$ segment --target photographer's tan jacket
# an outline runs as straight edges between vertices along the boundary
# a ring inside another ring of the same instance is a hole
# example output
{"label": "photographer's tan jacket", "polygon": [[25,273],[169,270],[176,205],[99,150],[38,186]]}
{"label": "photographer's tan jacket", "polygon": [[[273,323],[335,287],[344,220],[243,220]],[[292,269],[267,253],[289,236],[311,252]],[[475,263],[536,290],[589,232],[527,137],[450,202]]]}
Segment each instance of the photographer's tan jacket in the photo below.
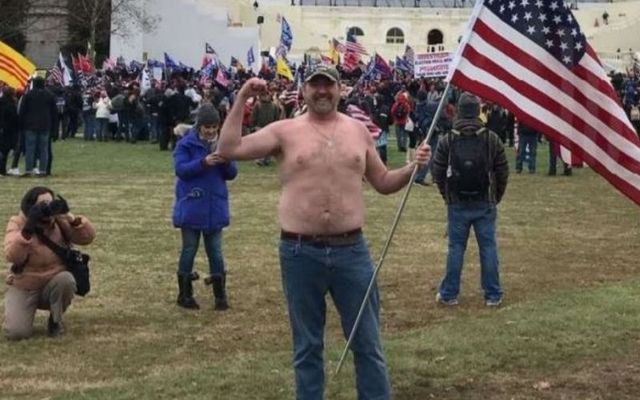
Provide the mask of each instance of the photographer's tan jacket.
{"label": "photographer's tan jacket", "polygon": [[[27,239],[22,234],[22,230],[27,221],[24,213],[10,218],[6,230],[4,240],[4,252],[6,260],[10,263],[19,265],[26,262],[22,273],[14,274],[10,270],[6,280],[8,284],[24,290],[38,290],[42,288],[57,274],[66,269],[59,258],[44,244],[40,242],[39,238],[35,235]],[[83,245],[90,244],[95,237],[95,229],[89,220],[85,217],[80,217],[81,222],[75,227],[69,223],[75,218],[70,214],[56,216],[56,222],[46,229],[44,234],[56,243],[64,245],[64,236],[74,244]]]}

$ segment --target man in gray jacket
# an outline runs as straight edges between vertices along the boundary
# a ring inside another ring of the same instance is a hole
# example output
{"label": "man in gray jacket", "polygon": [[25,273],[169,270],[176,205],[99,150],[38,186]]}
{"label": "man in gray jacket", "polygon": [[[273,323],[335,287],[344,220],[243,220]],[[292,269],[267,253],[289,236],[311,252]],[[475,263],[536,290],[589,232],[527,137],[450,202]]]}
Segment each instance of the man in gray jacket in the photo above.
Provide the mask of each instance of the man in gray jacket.
{"label": "man in gray jacket", "polygon": [[439,142],[433,161],[432,171],[433,177],[447,205],[448,211],[448,253],[445,277],[440,285],[436,301],[445,305],[457,305],[464,254],[471,226],[473,226],[479,248],[481,267],[481,282],[486,306],[500,306],[503,294],[499,278],[499,264],[495,230],[496,225],[497,205],[503,197],[507,184],[509,169],[503,145],[497,134],[484,128],[478,117],[480,112],[480,99],[469,93],[463,93],[459,100],[453,127]]}

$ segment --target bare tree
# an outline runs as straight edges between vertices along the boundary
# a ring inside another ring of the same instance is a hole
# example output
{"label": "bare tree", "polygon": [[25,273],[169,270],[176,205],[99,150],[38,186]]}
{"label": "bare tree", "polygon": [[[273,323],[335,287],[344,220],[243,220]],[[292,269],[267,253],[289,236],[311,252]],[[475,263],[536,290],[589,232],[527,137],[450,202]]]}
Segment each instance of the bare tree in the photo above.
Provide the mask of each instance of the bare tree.
{"label": "bare tree", "polygon": [[12,0],[0,0],[0,40],[8,44],[17,50],[22,51],[25,45],[24,28],[26,21],[28,11],[31,5],[31,1],[27,0],[18,1]]}
{"label": "bare tree", "polygon": [[69,0],[69,22],[72,27],[77,27],[80,32],[86,34],[87,38],[88,56],[93,60],[98,37],[107,39],[110,34],[127,37],[136,31],[151,32],[156,28],[161,18],[147,14],[144,5],[144,1],[134,0]]}

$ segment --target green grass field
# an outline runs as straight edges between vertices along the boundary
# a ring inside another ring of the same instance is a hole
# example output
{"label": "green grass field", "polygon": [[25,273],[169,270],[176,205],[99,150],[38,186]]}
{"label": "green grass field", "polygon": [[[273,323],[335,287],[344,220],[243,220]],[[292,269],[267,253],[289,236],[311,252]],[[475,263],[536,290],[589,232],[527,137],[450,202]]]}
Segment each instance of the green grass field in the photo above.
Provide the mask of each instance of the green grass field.
{"label": "green grass field", "polygon": [[[45,179],[0,177],[0,220],[5,221],[18,211],[20,198],[33,185],[44,183],[67,198],[73,212],[88,215],[97,227],[97,240],[85,249],[92,255],[92,294],[75,300],[66,317],[66,335],[54,341],[46,337],[46,313],[38,312],[35,338],[17,343],[0,339],[0,399],[293,399],[293,374],[290,359],[291,340],[281,286],[277,250],[279,228],[275,211],[280,189],[274,167],[264,169],[243,162],[237,180],[230,183],[232,222],[224,237],[231,311],[213,312],[211,290],[198,281],[194,292],[203,309],[194,313],[177,308],[175,273],[180,245],[179,232],[171,226],[174,180],[171,155],[147,144],[89,143],[76,139],[55,144],[54,177]],[[498,310],[484,308],[480,289],[478,253],[474,239],[469,241],[459,307],[445,308],[435,304],[434,297],[444,269],[447,248],[444,205],[435,187],[414,187],[379,279],[382,303],[382,329],[395,399],[640,399],[640,210],[590,169],[575,170],[573,177],[546,177],[547,146],[539,149],[537,174],[512,174],[504,201],[499,208],[498,234],[505,305]],[[344,343],[336,313],[331,306],[326,337],[327,399],[356,399],[351,359],[338,377],[332,373]],[[365,231],[376,261],[402,194],[382,196],[365,186],[367,213]],[[207,271],[202,247],[195,266],[202,274]],[[391,143],[391,165],[401,165],[402,157]],[[513,150],[508,150],[513,171]]]}

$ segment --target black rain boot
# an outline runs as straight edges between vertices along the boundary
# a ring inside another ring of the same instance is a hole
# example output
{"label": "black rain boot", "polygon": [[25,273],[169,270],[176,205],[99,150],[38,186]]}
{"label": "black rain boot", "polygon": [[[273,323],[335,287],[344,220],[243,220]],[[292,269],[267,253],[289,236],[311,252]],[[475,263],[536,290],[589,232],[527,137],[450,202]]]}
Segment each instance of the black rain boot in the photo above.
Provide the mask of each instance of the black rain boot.
{"label": "black rain boot", "polygon": [[178,272],[177,276],[179,288],[179,292],[177,300],[177,304],[181,307],[188,309],[198,309],[200,308],[198,304],[193,297],[193,288],[192,284],[193,276],[192,274],[187,275],[183,275]]}
{"label": "black rain boot", "polygon": [[214,310],[223,311],[228,309],[229,307],[227,300],[225,286],[226,282],[226,278],[224,273],[222,274],[211,275],[211,280],[215,301],[214,306]]}
{"label": "black rain boot", "polygon": [[64,334],[64,327],[62,321],[55,323],[51,314],[48,319],[47,333],[49,337],[58,337]]}

